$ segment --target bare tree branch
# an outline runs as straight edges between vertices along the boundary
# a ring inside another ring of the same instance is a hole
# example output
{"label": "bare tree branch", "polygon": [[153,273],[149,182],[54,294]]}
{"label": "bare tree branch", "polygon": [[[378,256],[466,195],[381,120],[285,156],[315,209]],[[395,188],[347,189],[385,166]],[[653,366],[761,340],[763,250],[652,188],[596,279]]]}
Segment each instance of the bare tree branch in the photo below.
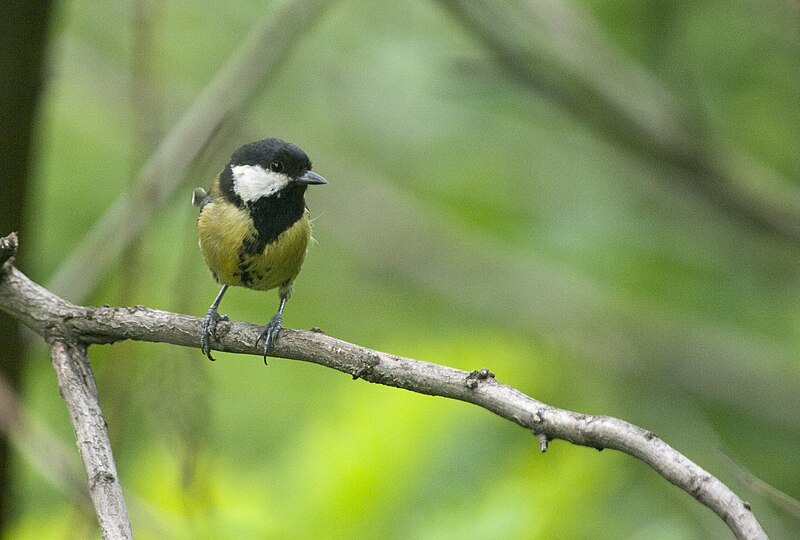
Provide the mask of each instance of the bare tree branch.
{"label": "bare tree branch", "polygon": [[[315,332],[283,330],[272,351],[274,356],[311,362],[372,382],[424,394],[446,397],[475,404],[549,439],[559,439],[598,449],[616,449],[643,460],[665,478],[711,509],[726,522],[737,538],[766,538],[765,533],[747,505],[719,480],[668,445],[651,432],[613,417],[581,414],[549,406],[495,380],[494,374],[485,369],[468,373],[457,369],[371,350]],[[109,343],[129,339],[197,347],[201,322],[199,318],[142,307],[88,307],[71,304],[32,281],[12,266],[0,280],[0,307],[49,341],[56,369],[91,380],[91,372],[84,363],[86,347],[93,343]],[[254,344],[261,330],[258,324],[219,322],[214,349],[222,351],[260,355]],[[82,423],[93,418],[73,413],[76,431],[85,429]],[[91,485],[98,474],[98,465],[86,463]],[[64,399],[85,400],[86,396],[69,389]],[[94,384],[77,380],[70,382],[91,393]],[[106,455],[92,456],[102,463],[110,457],[110,447]],[[116,472],[106,468],[100,471],[102,481],[103,470],[116,480]],[[100,482],[107,496],[108,483]]]}
{"label": "bare tree branch", "polygon": [[697,114],[654,77],[630,60],[604,37],[599,25],[587,14],[563,2],[493,2],[485,0],[437,0],[445,10],[493,54],[497,64],[510,77],[520,81],[535,93],[543,95],[608,139],[657,165],[665,165],[679,174],[663,174],[664,180],[685,182],[718,207],[738,219],[796,243],[800,243],[800,197],[795,186],[756,160],[722,141],[710,137],[696,119]]}
{"label": "bare tree branch", "polygon": [[[36,326],[38,332],[48,343],[60,393],[67,405],[75,433],[79,451],[89,483],[89,494],[104,539],[133,539],[131,526],[108,435],[107,427],[100,408],[98,393],[88,356],[86,343],[68,327],[68,317],[52,317],[45,311],[38,314],[38,320],[44,324]],[[29,280],[12,266],[18,243],[16,232],[0,239],[0,294],[3,298],[2,305],[15,294],[5,290],[15,274]],[[27,304],[27,298],[18,296],[15,308],[47,309],[47,304]],[[6,310],[10,315],[27,324],[14,310]],[[6,418],[2,424],[14,424],[14,418]]]}
{"label": "bare tree branch", "polygon": [[44,336],[49,344],[52,363],[55,370],[60,392],[69,410],[80,453],[89,482],[89,493],[104,539],[133,539],[131,526],[112,452],[105,421],[100,408],[98,394],[88,357],[86,345],[77,341],[76,336],[60,335],[63,325],[51,326]]}
{"label": "bare tree branch", "polygon": [[[0,377],[0,434],[6,437],[27,463],[58,491],[70,497],[78,512],[89,519],[94,510],[88,491],[84,491],[86,485],[85,474],[81,465],[74,455],[74,447],[65,439],[53,431],[42,418],[38,416],[27,407],[20,397],[4,378]],[[174,516],[166,516],[156,507],[133,494],[128,493],[125,500],[139,531],[145,531],[151,536],[159,538],[175,537],[178,533],[176,529],[184,525],[176,525]]]}
{"label": "bare tree branch", "polygon": [[[383,269],[460,308],[525,333],[551,336],[559,346],[602,369],[640,378],[643,372],[654,373],[668,385],[673,385],[704,402],[728,407],[735,411],[760,417],[788,429],[800,430],[800,402],[795,398],[800,377],[786,375],[784,367],[795,361],[795,351],[775,340],[765,340],[743,329],[733,329],[705,317],[668,310],[608,282],[602,282],[576,267],[546,254],[544,250],[523,249],[499,235],[489,233],[453,211],[433,210],[401,186],[394,185],[378,172],[324,150],[314,155],[328,170],[346,172],[348,180],[325,192],[325,203],[329,210],[317,235],[324,244],[334,239],[368,264]],[[694,361],[700,355],[705,361]]]}

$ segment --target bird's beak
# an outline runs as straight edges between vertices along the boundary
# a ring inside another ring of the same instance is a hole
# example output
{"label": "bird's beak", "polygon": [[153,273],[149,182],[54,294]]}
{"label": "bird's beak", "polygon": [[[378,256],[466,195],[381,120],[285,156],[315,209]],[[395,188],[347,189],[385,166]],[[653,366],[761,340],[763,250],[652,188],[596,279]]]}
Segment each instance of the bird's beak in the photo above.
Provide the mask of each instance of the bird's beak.
{"label": "bird's beak", "polygon": [[325,178],[320,175],[316,173],[311,171],[307,171],[304,175],[297,179],[297,182],[303,184],[327,184],[328,182]]}

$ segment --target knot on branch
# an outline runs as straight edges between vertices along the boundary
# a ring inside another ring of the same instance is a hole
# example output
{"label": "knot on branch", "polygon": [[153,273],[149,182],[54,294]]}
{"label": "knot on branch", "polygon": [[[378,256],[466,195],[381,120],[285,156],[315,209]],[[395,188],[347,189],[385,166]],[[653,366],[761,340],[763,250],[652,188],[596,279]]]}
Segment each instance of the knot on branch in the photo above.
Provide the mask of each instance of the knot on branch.
{"label": "knot on branch", "polygon": [[0,275],[3,275],[9,272],[14,263],[18,247],[18,237],[16,232],[13,232],[8,235],[0,239]]}
{"label": "knot on branch", "polygon": [[540,452],[543,453],[547,452],[548,448],[549,440],[550,440],[548,436],[547,435],[543,433],[539,433],[538,435],[540,447]]}
{"label": "knot on branch", "polygon": [[473,370],[466,378],[466,383],[467,388],[471,389],[475,389],[481,381],[484,381],[488,379],[494,379],[495,374],[487,369],[488,368],[484,368],[480,370]]}
{"label": "knot on branch", "polygon": [[100,470],[93,475],[90,480],[89,485],[91,490],[93,490],[99,485],[113,485],[116,481],[116,476],[110,472],[106,470]]}
{"label": "knot on branch", "polygon": [[364,364],[355,370],[352,374],[353,381],[354,380],[361,378],[369,379],[369,375],[371,375],[375,367],[380,364],[380,357],[376,354],[368,354],[363,362]]}

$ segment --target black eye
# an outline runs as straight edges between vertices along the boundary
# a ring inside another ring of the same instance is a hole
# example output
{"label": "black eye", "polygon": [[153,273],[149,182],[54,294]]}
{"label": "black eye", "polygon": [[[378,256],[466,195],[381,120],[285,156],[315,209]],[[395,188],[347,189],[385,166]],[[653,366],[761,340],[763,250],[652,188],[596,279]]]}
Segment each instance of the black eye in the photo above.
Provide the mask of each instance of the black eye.
{"label": "black eye", "polygon": [[282,172],[284,168],[282,162],[278,161],[272,161],[270,164],[270,170],[273,172],[278,173]]}

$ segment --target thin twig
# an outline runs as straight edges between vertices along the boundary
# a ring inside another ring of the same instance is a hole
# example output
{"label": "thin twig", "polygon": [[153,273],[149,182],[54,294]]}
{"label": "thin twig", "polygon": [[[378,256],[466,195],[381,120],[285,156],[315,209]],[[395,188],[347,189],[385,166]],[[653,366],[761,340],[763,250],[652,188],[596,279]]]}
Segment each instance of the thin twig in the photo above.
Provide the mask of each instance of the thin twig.
{"label": "thin twig", "polygon": [[0,239],[0,273],[2,273],[8,269],[13,265],[18,246],[18,238],[17,233],[13,232]]}
{"label": "thin twig", "polygon": [[743,466],[726,451],[722,449],[722,453],[730,463],[738,477],[753,490],[759,493],[769,500],[777,506],[797,517],[800,517],[800,500],[794,498],[761,479],[752,472]]}
{"label": "thin twig", "polygon": [[[311,362],[349,374],[355,378],[424,394],[447,397],[475,404],[549,439],[561,439],[580,445],[600,449],[616,449],[644,461],[665,478],[711,509],[726,522],[737,538],[760,539],[766,535],[748,506],[719,480],[668,445],[653,433],[618,419],[606,416],[581,414],[546,405],[497,380],[487,368],[469,373],[457,369],[371,350],[315,332],[283,330],[272,351],[273,356]],[[201,322],[199,318],[142,307],[119,308],[75,306],[32,281],[14,267],[4,276],[0,276],[0,307],[41,335],[50,337],[55,326],[76,341],[69,343],[49,337],[55,356],[60,356],[64,347],[70,347],[82,358],[88,344],[113,342],[128,339],[197,347]],[[222,321],[217,328],[217,340],[212,344],[215,350],[260,355],[254,344],[262,328],[254,324]]]}

